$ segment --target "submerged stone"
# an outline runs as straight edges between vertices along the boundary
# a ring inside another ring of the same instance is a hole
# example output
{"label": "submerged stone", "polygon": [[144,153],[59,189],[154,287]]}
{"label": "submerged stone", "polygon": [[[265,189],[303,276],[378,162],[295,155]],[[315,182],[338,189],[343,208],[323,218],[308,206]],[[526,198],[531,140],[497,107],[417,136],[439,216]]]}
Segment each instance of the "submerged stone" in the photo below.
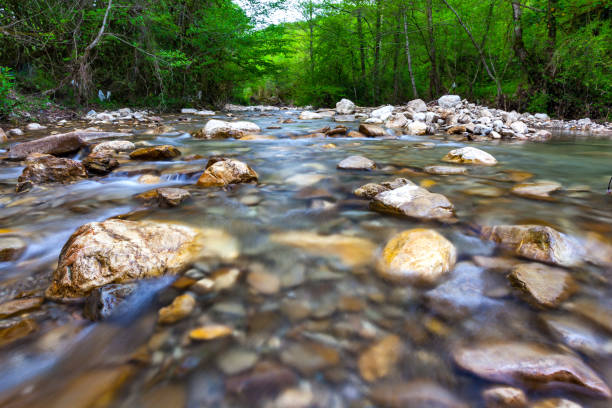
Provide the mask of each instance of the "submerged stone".
{"label": "submerged stone", "polygon": [[371,160],[363,156],[349,156],[337,164],[338,169],[353,170],[372,170],[376,168],[376,164]]}
{"label": "submerged stone", "polygon": [[370,203],[370,208],[377,211],[399,215],[403,215],[414,218],[427,220],[432,219],[442,220],[452,218],[454,214],[454,206],[446,197],[440,194],[432,193],[425,189],[414,185],[406,185],[402,187],[380,193],[374,197]]}
{"label": "submerged stone", "polygon": [[451,150],[448,154],[444,156],[442,160],[448,162],[465,164],[488,165],[493,165],[497,164],[497,160],[493,156],[486,152],[476,148],[472,147],[465,147],[459,149]]}
{"label": "submerged stone", "polygon": [[553,308],[557,306],[572,295],[577,289],[575,282],[569,273],[563,269],[551,267],[540,263],[528,263],[516,265],[508,277],[511,282],[524,293],[528,301],[535,306]]}

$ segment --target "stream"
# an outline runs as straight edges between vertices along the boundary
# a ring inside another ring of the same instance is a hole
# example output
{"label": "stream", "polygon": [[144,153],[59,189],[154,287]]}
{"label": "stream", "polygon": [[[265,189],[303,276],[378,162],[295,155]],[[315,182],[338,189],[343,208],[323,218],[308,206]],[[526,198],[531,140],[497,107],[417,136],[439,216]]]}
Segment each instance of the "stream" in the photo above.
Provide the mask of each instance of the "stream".
{"label": "stream", "polygon": [[[365,407],[388,406],[449,407],[484,407],[483,390],[509,381],[487,379],[457,365],[452,352],[458,345],[504,340],[533,342],[575,356],[593,370],[608,386],[612,384],[612,327],[601,324],[580,301],[595,302],[609,314],[602,319],[612,321],[612,195],[605,194],[612,171],[612,139],[575,132],[555,132],[548,142],[497,141],[467,142],[452,135],[421,136],[401,135],[396,138],[301,138],[319,128],[337,125],[330,119],[297,121],[298,110],[268,112],[235,112],[231,118],[255,122],[274,140],[196,139],[187,133],[203,126],[207,119],[194,117],[187,121],[179,115],[162,115],[163,124],[174,129],[162,134],[150,134],[145,126],[103,125],[103,130],[133,133],[129,140],[139,145],[173,145],[181,151],[181,156],[170,161],[125,161],[110,174],[68,184],[49,184],[18,195],[14,189],[24,164],[0,160],[0,237],[19,237],[27,246],[17,259],[0,263],[0,304],[16,298],[44,295],[64,244],[80,225],[119,216],[133,220],[160,220],[223,230],[239,242],[239,255],[234,261],[214,260],[194,263],[184,276],[197,280],[228,268],[238,268],[242,275],[225,291],[195,295],[198,305],[188,318],[167,326],[157,323],[158,310],[189,289],[174,283],[175,276],[143,281],[110,319],[94,322],[83,316],[83,305],[46,301],[38,308],[0,321],[0,407]],[[479,225],[532,224],[549,226],[585,245],[596,241],[589,254],[608,261],[566,268],[576,281],[577,290],[557,308],[543,308],[532,306],[508,280],[508,267],[487,267],[487,260],[526,261],[478,235]],[[287,246],[269,237],[295,231],[308,236],[346,236],[362,238],[375,243],[377,254],[396,233],[416,228],[436,229],[457,248],[457,262],[451,276],[432,289],[393,284],[382,279],[375,273],[375,261],[355,262],[362,249],[330,244],[329,248]],[[375,212],[352,191],[367,183],[378,183],[402,176],[448,198],[455,206],[456,222],[422,221]],[[227,188],[198,188],[195,184],[211,156],[231,157],[246,163],[259,174],[259,183],[231,185]],[[424,173],[424,166],[445,164],[439,160],[451,150],[473,145],[496,157],[496,166],[468,166],[467,174],[437,175]],[[564,387],[541,388],[511,383],[525,391],[530,402],[563,397],[585,407],[609,407],[610,400]],[[160,187],[183,187],[192,197],[173,209],[147,206],[133,196]],[[380,379],[364,379],[361,357],[375,342],[392,335],[397,353],[380,352]],[[545,201],[511,195],[513,185],[522,180],[552,180],[563,186]],[[232,327],[232,335],[208,341],[193,341],[188,334],[195,326],[212,322]],[[255,292],[245,277],[253,269],[277,277],[281,287]],[[336,164],[350,155],[364,156],[377,163],[373,171],[339,170]],[[1,337],[14,334],[2,330],[27,320],[26,335],[10,343]],[[55,130],[62,133],[87,124],[75,122],[63,127],[50,126],[45,135]],[[140,183],[142,173],[160,176],[151,184]],[[41,132],[26,132],[17,142],[41,136]],[[68,157],[81,160],[84,150]],[[342,123],[355,130],[359,122]],[[229,120],[224,113],[214,118]],[[294,123],[279,123],[290,117]]]}

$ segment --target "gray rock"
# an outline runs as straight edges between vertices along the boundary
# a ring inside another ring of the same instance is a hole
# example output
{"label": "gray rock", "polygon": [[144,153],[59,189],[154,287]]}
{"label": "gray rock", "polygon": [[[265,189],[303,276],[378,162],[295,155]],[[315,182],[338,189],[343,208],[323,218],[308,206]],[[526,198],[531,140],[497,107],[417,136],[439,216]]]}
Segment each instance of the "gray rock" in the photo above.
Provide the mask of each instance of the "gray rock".
{"label": "gray rock", "polygon": [[337,164],[338,169],[355,170],[372,170],[376,168],[376,164],[371,160],[363,156],[349,156]]}
{"label": "gray rock", "polygon": [[443,108],[453,108],[461,104],[461,97],[457,95],[444,95],[438,99],[438,105]]}
{"label": "gray rock", "polygon": [[414,111],[415,112],[426,112],[427,110],[427,106],[425,102],[423,100],[419,99],[415,99],[407,103],[406,107],[410,110]]}
{"label": "gray rock", "polygon": [[355,108],[356,108],[355,104],[351,101],[347,99],[342,99],[342,100],[336,103],[336,113],[340,115],[349,115],[355,112]]}
{"label": "gray rock", "polygon": [[440,194],[431,193],[425,189],[414,185],[405,185],[405,186],[380,193],[374,197],[370,204],[370,208],[377,211],[399,215],[403,215],[414,218],[421,219],[447,219],[453,217],[454,207],[450,201],[444,196]]}

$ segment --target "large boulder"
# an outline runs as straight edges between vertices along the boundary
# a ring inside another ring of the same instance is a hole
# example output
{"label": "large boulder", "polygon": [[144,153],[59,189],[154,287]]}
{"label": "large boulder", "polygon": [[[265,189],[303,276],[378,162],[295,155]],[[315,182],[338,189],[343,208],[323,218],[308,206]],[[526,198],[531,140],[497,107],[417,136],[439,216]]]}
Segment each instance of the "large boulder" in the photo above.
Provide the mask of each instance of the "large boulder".
{"label": "large boulder", "polygon": [[457,95],[444,95],[438,99],[438,104],[441,108],[450,109],[448,108],[453,108],[461,104],[461,97]]}
{"label": "large boulder", "polygon": [[581,249],[573,239],[548,226],[530,225],[499,225],[497,226],[486,226],[481,228],[481,236],[485,239],[493,241],[523,257],[541,262],[550,263],[565,266],[573,266],[579,264],[581,257]]}
{"label": "large boulder", "polygon": [[51,155],[33,153],[26,160],[26,166],[19,177],[16,189],[17,192],[28,190],[34,186],[39,184],[59,182],[65,184],[87,178],[87,173],[85,167],[80,162],[65,158],[59,158]]}
{"label": "large boulder", "polygon": [[414,112],[426,112],[427,110],[427,106],[425,102],[421,99],[414,99],[416,100],[412,100],[407,103],[407,109],[411,110]]}
{"label": "large boulder", "polygon": [[444,156],[442,160],[446,162],[466,164],[491,165],[497,164],[497,160],[493,156],[486,152],[482,150],[472,147],[465,147],[458,149],[452,150]]}
{"label": "large boulder", "polygon": [[377,269],[380,276],[385,279],[395,283],[406,284],[412,284],[420,286],[431,286],[450,273],[456,261],[456,250],[453,244],[435,230],[427,229],[411,229],[394,236],[386,245],[379,260]]}
{"label": "large boulder", "polygon": [[338,169],[353,170],[372,170],[376,168],[375,162],[363,156],[349,156],[338,163],[337,167]]}
{"label": "large boulder", "polygon": [[176,147],[169,145],[160,145],[158,146],[146,147],[140,148],[135,150],[130,153],[130,158],[135,160],[156,161],[161,161],[170,160],[177,157],[181,155],[181,152]]}
{"label": "large boulder", "polygon": [[606,384],[595,372],[576,356],[557,352],[539,344],[518,342],[503,341],[490,343],[472,344],[468,346],[458,347],[453,350],[453,358],[459,367],[487,380],[530,388],[555,390],[566,389],[607,398],[612,396],[610,389]]}
{"label": "large boulder", "polygon": [[514,121],[510,126],[511,129],[515,132],[521,134],[525,134],[528,132],[528,128],[526,124],[524,122],[520,121]]}
{"label": "large boulder", "polygon": [[209,160],[205,170],[198,180],[197,185],[200,187],[222,187],[231,184],[258,182],[258,176],[256,172],[245,163],[238,160],[219,157],[216,157]]}
{"label": "large boulder", "polygon": [[36,153],[58,155],[74,152],[80,149],[88,141],[108,137],[124,137],[130,135],[125,133],[87,131],[74,131],[67,133],[48,136],[39,139],[18,144],[11,146],[8,157],[14,160],[22,160],[32,153]]}
{"label": "large boulder", "polygon": [[342,99],[341,101],[337,102],[336,107],[336,113],[340,115],[349,115],[354,113],[356,108],[355,104],[351,101],[347,99]]}
{"label": "large boulder", "polygon": [[423,122],[419,121],[415,121],[408,124],[407,127],[408,132],[413,135],[425,135],[427,131],[427,125]]}
{"label": "large boulder", "polygon": [[374,197],[370,204],[370,208],[381,212],[399,215],[403,215],[414,218],[427,220],[432,219],[437,219],[441,220],[453,217],[454,206],[444,195],[432,193],[425,189],[414,185],[406,185],[398,188],[380,193]]}
{"label": "large boulder", "polygon": [[392,114],[394,109],[394,107],[390,105],[386,105],[371,112],[371,117],[379,119],[383,121],[387,120]]}
{"label": "large boulder", "polygon": [[170,274],[176,274],[186,269],[192,261],[205,254],[230,259],[237,257],[236,243],[226,243],[234,240],[222,231],[216,230],[199,230],[186,226],[160,222],[111,219],[103,222],[95,222],[83,225],[74,232],[62,249],[52,282],[46,292],[46,296],[52,299],[65,299],[80,298],[96,288],[111,283],[120,283],[138,279],[152,278]]}

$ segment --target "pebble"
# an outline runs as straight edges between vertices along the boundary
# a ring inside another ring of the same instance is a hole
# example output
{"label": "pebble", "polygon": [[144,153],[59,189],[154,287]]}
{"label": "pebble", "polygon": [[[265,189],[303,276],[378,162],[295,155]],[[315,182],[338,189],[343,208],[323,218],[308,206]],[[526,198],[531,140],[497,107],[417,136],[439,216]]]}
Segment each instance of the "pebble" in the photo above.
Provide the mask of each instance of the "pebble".
{"label": "pebble", "polygon": [[199,327],[190,331],[189,334],[190,339],[194,340],[203,341],[213,340],[219,338],[225,337],[230,335],[233,333],[233,329],[231,327],[223,325],[207,325],[205,326]]}
{"label": "pebble", "polygon": [[184,294],[175,298],[171,304],[159,310],[158,317],[159,324],[171,324],[179,321],[191,314],[196,304],[195,298],[190,294]]}

